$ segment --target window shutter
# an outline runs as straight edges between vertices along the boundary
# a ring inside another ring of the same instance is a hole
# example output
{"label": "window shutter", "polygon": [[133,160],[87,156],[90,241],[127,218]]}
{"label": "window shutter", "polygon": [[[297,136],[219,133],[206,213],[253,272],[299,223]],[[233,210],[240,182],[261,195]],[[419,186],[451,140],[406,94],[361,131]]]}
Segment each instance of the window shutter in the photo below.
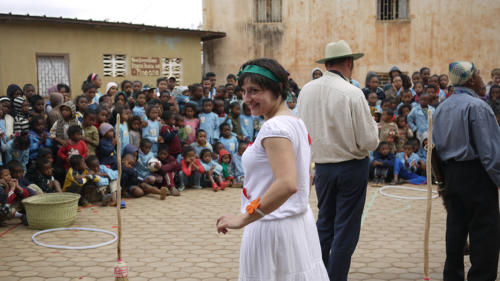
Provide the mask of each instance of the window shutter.
{"label": "window shutter", "polygon": [[272,16],[271,21],[274,22],[281,22],[282,14],[281,0],[271,0],[271,8]]}
{"label": "window shutter", "polygon": [[407,19],[408,17],[408,0],[398,0],[399,2],[398,9],[399,9],[398,13],[399,17],[397,18],[402,19]]}
{"label": "window shutter", "polygon": [[265,22],[267,21],[266,12],[267,1],[265,0],[256,0],[257,6],[257,21],[260,22]]}

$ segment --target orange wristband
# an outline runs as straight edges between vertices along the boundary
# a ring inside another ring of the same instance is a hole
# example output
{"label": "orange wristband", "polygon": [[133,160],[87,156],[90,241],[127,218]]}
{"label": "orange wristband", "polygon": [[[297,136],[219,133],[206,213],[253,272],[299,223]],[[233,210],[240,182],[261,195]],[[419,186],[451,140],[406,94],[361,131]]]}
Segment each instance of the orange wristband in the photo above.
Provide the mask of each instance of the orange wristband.
{"label": "orange wristband", "polygon": [[258,199],[253,200],[250,204],[246,206],[246,210],[248,213],[248,214],[252,215],[256,212],[261,215],[264,216],[266,215],[259,209],[258,209],[260,206],[260,197],[256,198]]}

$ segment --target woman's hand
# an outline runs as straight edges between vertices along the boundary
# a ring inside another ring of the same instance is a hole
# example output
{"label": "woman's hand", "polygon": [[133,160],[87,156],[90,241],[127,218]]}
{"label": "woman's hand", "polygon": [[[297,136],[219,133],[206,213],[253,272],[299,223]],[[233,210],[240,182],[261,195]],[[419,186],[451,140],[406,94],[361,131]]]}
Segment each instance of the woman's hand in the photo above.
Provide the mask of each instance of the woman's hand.
{"label": "woman's hand", "polygon": [[228,229],[239,229],[245,226],[245,222],[244,215],[242,214],[237,215],[231,214],[228,214],[221,216],[217,221],[216,225],[218,233],[221,233],[226,234],[228,231]]}

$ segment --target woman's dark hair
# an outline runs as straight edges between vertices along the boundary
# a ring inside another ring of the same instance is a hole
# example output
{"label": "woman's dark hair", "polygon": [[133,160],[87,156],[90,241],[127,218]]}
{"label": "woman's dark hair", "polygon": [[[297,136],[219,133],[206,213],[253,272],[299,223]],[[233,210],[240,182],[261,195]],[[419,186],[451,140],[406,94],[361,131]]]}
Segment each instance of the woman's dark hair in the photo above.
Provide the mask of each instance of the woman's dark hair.
{"label": "woman's dark hair", "polygon": [[34,108],[37,102],[41,100],[44,101],[43,97],[42,97],[39,95],[34,95],[30,97],[30,105]]}
{"label": "woman's dark hair", "polygon": [[56,85],[58,92],[60,92],[60,90],[64,88],[66,92],[70,93],[68,92],[70,92],[70,87],[68,85],[62,83],[58,84],[57,83],[57,87]]}
{"label": "woman's dark hair", "polygon": [[238,82],[238,86],[242,87],[246,80],[249,79],[249,81],[260,86],[264,90],[270,90],[274,95],[277,100],[281,95],[282,101],[286,100],[287,94],[289,90],[288,87],[288,75],[286,71],[276,60],[267,58],[261,58],[259,59],[251,60],[245,63],[241,67],[242,70],[248,65],[256,65],[266,69],[270,71],[278,80],[278,83],[270,79],[261,75],[253,73],[242,73],[239,77]]}
{"label": "woman's dark hair", "polygon": [[132,87],[133,85],[133,83],[131,81],[127,80],[123,80],[120,85],[121,90],[124,91],[124,88],[127,83],[131,84]]}
{"label": "woman's dark hair", "polygon": [[88,101],[88,97],[85,95],[80,95],[76,97],[75,100],[75,106],[77,111],[81,111],[80,110],[78,106],[80,100],[84,98],[87,99],[87,103]]}
{"label": "woman's dark hair", "polygon": [[88,81],[84,81],[82,85],[82,91],[85,93],[91,89],[93,89],[91,88],[97,89],[97,88],[93,83]]}
{"label": "woman's dark hair", "polygon": [[45,121],[44,117],[40,115],[36,115],[32,116],[32,118],[30,122],[30,129],[33,130],[35,126],[36,126],[39,121]]}
{"label": "woman's dark hair", "polygon": [[29,148],[30,144],[30,139],[28,133],[28,131],[23,131],[19,136],[15,137],[14,142],[14,147],[17,149],[21,150],[25,150]]}
{"label": "woman's dark hair", "polygon": [[79,132],[81,133],[82,132],[82,128],[78,125],[72,125],[71,127],[70,125],[67,131],[68,138],[69,137],[70,137]]}
{"label": "woman's dark hair", "polygon": [[[212,151],[208,149],[202,149],[199,155],[200,162],[202,159],[204,154],[208,152],[208,153],[212,154]],[[212,155],[211,156],[212,158]]]}
{"label": "woman's dark hair", "polygon": [[182,153],[182,157],[184,157],[190,152],[195,152],[194,148],[191,146],[185,146],[184,148],[183,146]]}

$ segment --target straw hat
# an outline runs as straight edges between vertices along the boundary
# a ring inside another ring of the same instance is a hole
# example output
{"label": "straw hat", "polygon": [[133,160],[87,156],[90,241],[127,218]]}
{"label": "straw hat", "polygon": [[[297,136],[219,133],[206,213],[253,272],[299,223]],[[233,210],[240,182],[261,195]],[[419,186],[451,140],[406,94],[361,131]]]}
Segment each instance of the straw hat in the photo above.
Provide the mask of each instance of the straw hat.
{"label": "straw hat", "polygon": [[352,53],[352,51],[350,47],[346,41],[342,40],[341,40],[337,42],[331,42],[326,45],[325,50],[325,58],[316,61],[316,63],[323,63],[329,60],[347,57],[352,57],[354,61],[360,58],[365,54],[361,53]]}

